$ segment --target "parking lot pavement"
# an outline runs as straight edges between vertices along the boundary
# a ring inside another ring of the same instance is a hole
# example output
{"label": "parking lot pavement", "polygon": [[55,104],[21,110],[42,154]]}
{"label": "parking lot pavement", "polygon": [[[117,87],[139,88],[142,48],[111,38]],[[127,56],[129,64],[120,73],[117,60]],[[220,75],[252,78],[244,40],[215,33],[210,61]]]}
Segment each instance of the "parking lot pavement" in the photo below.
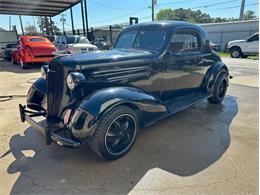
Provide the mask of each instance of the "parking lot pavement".
{"label": "parking lot pavement", "polygon": [[[121,159],[110,162],[101,160],[91,152],[87,145],[76,150],[60,147],[54,144],[46,147],[44,138],[27,124],[19,122],[18,103],[25,103],[25,98],[15,98],[9,101],[0,102],[0,194],[91,194],[125,194],[131,192],[131,194],[170,194],[174,193],[185,194],[198,194],[203,193],[222,194],[258,194],[258,65],[258,60],[224,58],[223,61],[229,66],[231,75],[235,77],[231,81],[227,96],[222,104],[216,105],[209,104],[205,101],[141,131],[136,143],[131,151]],[[32,80],[40,76],[39,67],[28,70],[21,70],[19,66],[0,61],[0,95],[26,94]]]}

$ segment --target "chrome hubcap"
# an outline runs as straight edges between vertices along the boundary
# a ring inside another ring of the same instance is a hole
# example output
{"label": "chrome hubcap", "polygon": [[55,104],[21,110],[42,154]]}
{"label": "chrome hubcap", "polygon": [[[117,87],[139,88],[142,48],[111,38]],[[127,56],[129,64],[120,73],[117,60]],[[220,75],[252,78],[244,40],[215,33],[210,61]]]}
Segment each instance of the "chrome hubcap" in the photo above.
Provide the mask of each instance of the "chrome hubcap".
{"label": "chrome hubcap", "polygon": [[115,119],[111,122],[105,136],[105,146],[108,152],[114,155],[119,155],[123,153],[128,149],[129,149],[134,141],[136,134],[136,122],[134,118],[134,117],[129,114],[122,114]]}
{"label": "chrome hubcap", "polygon": [[233,55],[234,57],[238,57],[239,56],[239,52],[237,51],[233,51]]}

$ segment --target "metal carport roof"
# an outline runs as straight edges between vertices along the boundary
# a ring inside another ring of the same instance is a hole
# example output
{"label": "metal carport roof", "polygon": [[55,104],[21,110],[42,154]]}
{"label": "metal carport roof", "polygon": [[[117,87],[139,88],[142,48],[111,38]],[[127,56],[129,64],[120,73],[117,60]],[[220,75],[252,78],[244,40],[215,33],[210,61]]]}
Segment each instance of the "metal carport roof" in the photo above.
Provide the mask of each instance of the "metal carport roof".
{"label": "metal carport roof", "polygon": [[48,16],[52,17],[70,8],[80,2],[82,0],[0,0],[0,14],[17,15],[41,16]]}

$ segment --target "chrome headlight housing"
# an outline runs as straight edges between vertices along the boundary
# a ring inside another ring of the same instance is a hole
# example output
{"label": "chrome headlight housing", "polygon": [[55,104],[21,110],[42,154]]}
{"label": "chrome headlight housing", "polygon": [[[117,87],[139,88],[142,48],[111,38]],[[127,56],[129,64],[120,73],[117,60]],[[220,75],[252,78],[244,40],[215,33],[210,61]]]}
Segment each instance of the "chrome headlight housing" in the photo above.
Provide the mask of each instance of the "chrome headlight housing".
{"label": "chrome headlight housing", "polygon": [[68,88],[71,90],[75,89],[78,85],[86,80],[85,76],[81,73],[77,72],[72,72],[70,73],[69,73],[66,80]]}
{"label": "chrome headlight housing", "polygon": [[44,79],[46,79],[48,71],[48,65],[43,65],[41,68],[41,77]]}

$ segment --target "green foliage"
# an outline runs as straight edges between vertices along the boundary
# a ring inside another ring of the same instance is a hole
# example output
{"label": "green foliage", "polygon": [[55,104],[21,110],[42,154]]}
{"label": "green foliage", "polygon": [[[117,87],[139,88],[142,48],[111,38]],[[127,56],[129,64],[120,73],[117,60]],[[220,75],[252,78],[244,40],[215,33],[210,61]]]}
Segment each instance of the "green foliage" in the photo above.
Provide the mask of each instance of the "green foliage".
{"label": "green foliage", "polygon": [[37,31],[36,27],[33,25],[29,25],[31,24],[27,23],[24,29],[25,30],[25,34],[30,35],[34,35],[38,34]]}
{"label": "green foliage", "polygon": [[247,10],[244,15],[244,20],[250,20],[257,19],[257,16],[255,14],[252,10]]}
{"label": "green foliage", "polygon": [[[41,31],[46,34],[51,34],[51,25],[50,20],[46,17],[47,18],[43,17],[39,17],[36,19],[38,19],[37,23]],[[54,33],[55,34],[59,33],[60,31],[60,29],[56,26],[54,22],[52,20],[52,25]]]}
{"label": "green foliage", "polygon": [[168,8],[170,9],[164,9],[160,10],[156,17],[158,21],[159,20],[178,20],[187,21],[195,23],[207,23],[211,21],[211,19],[209,15],[201,12],[200,10],[194,11],[193,11],[190,9],[185,9],[181,8],[172,10],[172,9]]}
{"label": "green foliage", "polygon": [[[231,18],[223,18],[219,17],[213,18],[208,14],[204,13],[200,10],[192,11],[194,10],[181,8],[176,9],[172,9],[168,8],[169,9],[162,9],[157,13],[156,18],[158,20],[176,20],[189,22],[194,23],[215,23],[231,21],[236,21],[239,19]],[[255,13],[251,10],[248,10],[245,14],[244,19],[247,20],[252,19],[256,19]]]}

